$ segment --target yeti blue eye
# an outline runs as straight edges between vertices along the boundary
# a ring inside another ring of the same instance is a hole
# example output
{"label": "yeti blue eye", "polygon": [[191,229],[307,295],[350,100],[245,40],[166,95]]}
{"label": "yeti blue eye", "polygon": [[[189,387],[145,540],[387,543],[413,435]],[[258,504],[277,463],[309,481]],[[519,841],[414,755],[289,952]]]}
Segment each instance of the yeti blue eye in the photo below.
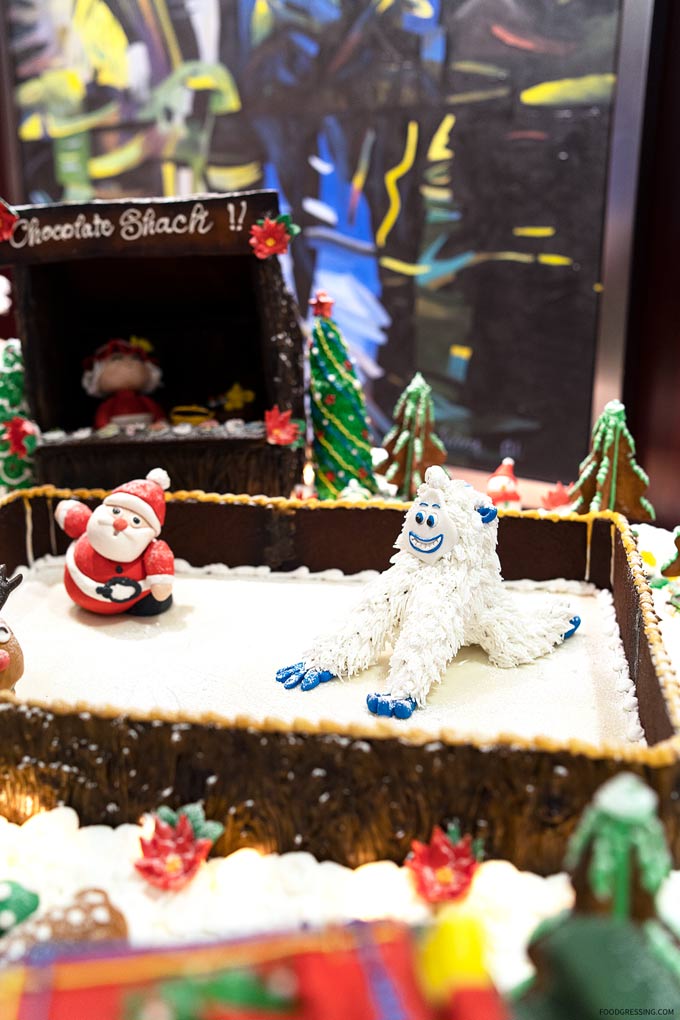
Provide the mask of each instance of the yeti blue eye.
{"label": "yeti blue eye", "polygon": [[415,516],[415,519],[417,524],[422,525],[424,518],[422,512],[418,512]]}
{"label": "yeti blue eye", "polygon": [[429,528],[433,528],[436,522],[435,516],[431,514],[430,514],[427,519],[427,525]]}

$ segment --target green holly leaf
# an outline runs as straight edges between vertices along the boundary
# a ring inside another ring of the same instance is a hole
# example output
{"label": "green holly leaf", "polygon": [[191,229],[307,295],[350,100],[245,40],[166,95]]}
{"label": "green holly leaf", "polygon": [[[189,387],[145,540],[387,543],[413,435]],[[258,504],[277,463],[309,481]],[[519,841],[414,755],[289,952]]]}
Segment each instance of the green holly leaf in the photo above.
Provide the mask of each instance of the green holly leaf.
{"label": "green holly leaf", "polygon": [[163,822],[175,828],[178,821],[178,814],[168,806],[164,805],[159,807],[155,813]]}
{"label": "green holly leaf", "polygon": [[10,880],[0,880],[0,935],[4,935],[16,925],[23,921],[36,911],[39,903],[38,895],[19,884]]}
{"label": "green holly leaf", "polygon": [[183,806],[179,810],[179,815],[185,815],[188,819],[197,838],[199,837],[199,833],[205,822],[205,814],[201,802],[197,802]]}
{"label": "green holly leaf", "polygon": [[219,822],[212,820],[208,820],[203,823],[200,829],[196,834],[197,838],[203,838],[208,839],[214,844],[220,837],[224,831],[224,826]]}

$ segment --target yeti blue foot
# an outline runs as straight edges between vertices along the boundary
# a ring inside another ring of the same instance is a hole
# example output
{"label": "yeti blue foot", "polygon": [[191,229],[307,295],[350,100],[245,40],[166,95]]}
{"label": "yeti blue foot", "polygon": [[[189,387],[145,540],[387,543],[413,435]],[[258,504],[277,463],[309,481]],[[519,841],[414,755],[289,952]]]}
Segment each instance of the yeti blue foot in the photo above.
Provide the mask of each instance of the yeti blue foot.
{"label": "yeti blue foot", "polygon": [[312,690],[321,683],[328,682],[336,677],[332,672],[314,667],[307,667],[305,663],[302,661],[280,669],[276,672],[276,680],[284,685],[287,690],[299,686],[302,691]]}
{"label": "yeti blue foot", "polygon": [[581,623],[581,618],[577,615],[576,615],[570,619],[571,628],[565,632],[564,637],[564,641],[572,637],[578,629]]}
{"label": "yeti blue foot", "polygon": [[415,700],[411,698],[394,698],[388,695],[375,693],[367,695],[367,705],[370,712],[376,715],[388,717],[395,717],[401,719],[406,719],[410,717],[417,706]]}

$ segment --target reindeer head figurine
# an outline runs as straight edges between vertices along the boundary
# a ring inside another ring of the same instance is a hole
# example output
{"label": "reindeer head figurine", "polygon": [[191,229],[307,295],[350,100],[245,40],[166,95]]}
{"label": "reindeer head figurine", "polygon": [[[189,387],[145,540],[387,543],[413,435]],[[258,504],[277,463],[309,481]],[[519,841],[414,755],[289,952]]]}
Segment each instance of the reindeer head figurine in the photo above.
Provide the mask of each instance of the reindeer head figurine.
{"label": "reindeer head figurine", "polygon": [[[12,690],[23,674],[24,664],[22,649],[17,639],[4,619],[0,615],[0,690]],[[10,594],[22,582],[22,575],[18,574],[14,577],[8,580],[6,574],[6,567],[3,563],[0,567],[0,612],[4,606]]]}

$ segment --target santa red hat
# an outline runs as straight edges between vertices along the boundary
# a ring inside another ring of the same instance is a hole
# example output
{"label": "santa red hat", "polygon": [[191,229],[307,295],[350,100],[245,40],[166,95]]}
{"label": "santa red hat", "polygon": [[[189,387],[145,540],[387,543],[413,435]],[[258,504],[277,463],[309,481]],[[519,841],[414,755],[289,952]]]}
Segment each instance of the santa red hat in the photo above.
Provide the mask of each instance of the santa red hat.
{"label": "santa red hat", "polygon": [[514,472],[514,459],[506,457],[490,477],[487,484],[487,493],[494,503],[510,501],[519,502],[521,498],[519,493],[518,482]]}
{"label": "santa red hat", "polygon": [[111,492],[103,501],[105,505],[121,507],[139,515],[150,525],[157,538],[165,521],[166,508],[164,491],[170,487],[170,479],[166,471],[161,468],[155,468],[147,474],[146,479],[137,479],[120,486]]}

